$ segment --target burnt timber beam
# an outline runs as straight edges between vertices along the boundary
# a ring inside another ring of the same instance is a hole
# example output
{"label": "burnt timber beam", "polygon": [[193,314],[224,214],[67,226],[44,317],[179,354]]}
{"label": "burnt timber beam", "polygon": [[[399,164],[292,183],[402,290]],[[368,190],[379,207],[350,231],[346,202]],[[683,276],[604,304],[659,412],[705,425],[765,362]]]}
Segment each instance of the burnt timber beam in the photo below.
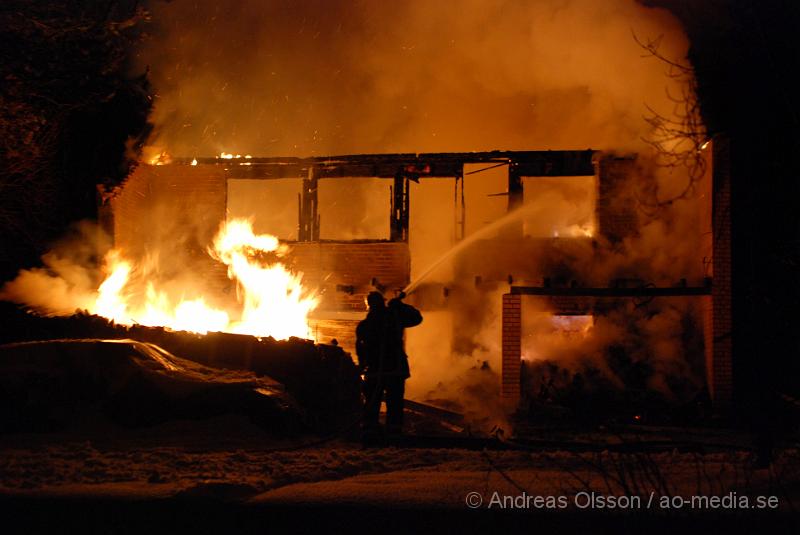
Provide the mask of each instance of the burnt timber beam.
{"label": "burnt timber beam", "polygon": [[[208,165],[223,166],[230,178],[273,179],[286,178],[306,178],[310,168],[314,168],[314,177],[319,178],[360,177],[372,177],[392,179],[401,174],[411,179],[426,178],[451,178],[461,175],[465,164],[514,162],[518,176],[591,176],[595,174],[594,161],[596,151],[584,150],[580,151],[490,151],[486,152],[358,155],[332,156],[304,158],[288,157],[253,158],[196,158],[196,165]],[[192,165],[193,158],[175,158],[170,165]]]}
{"label": "burnt timber beam", "polygon": [[697,296],[711,295],[711,284],[700,287],[651,287],[629,288],[592,288],[570,287],[542,287],[520,286],[511,286],[510,293],[514,295],[581,297],[674,297]]}
{"label": "burnt timber beam", "polygon": [[510,212],[523,204],[523,191],[522,176],[519,171],[519,163],[514,162],[509,166],[508,173],[508,188],[507,211]]}
{"label": "burnt timber beam", "polygon": [[300,197],[298,239],[298,241],[315,241],[319,239],[318,189],[318,180],[313,167],[309,168],[307,177],[303,179]]}
{"label": "burnt timber beam", "polygon": [[392,190],[391,217],[390,224],[390,240],[394,242],[403,242],[408,241],[409,219],[409,179],[401,174],[398,174],[394,179],[394,184]]}

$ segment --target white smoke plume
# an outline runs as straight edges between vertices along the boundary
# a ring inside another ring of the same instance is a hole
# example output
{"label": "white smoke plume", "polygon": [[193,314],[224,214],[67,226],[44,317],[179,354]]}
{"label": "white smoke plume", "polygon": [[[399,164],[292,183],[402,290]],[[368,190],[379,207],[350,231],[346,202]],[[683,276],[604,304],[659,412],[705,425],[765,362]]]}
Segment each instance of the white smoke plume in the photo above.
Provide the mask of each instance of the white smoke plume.
{"label": "white smoke plume", "polygon": [[103,277],[101,271],[103,257],[111,246],[111,239],[97,224],[87,221],[82,221],[69,230],[65,237],[55,244],[51,250],[42,256],[42,267],[21,270],[14,280],[5,284],[0,291],[0,299],[21,304],[42,315],[68,315],[80,310],[90,310],[95,301],[97,288]]}

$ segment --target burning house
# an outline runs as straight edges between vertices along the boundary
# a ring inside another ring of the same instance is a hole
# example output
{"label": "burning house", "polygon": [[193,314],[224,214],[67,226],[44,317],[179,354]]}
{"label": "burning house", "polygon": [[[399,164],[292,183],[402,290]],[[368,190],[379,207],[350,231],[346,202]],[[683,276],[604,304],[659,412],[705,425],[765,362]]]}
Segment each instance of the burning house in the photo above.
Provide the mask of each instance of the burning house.
{"label": "burning house", "polygon": [[[635,155],[622,157],[597,151],[502,151],[466,153],[388,154],[298,158],[264,158],[227,154],[212,158],[180,158],[139,166],[120,189],[104,193],[100,217],[122,256],[139,261],[132,270],[123,258],[112,258],[105,286],[116,276],[124,278],[111,293],[110,308],[97,312],[121,322],[153,324],[200,332],[219,330],[279,338],[298,336],[338,345],[353,354],[355,325],[365,314],[365,294],[377,289],[390,296],[403,292],[426,315],[425,332],[408,334],[409,351],[418,379],[417,398],[448,397],[428,385],[448,380],[479,362],[492,369],[487,404],[500,400],[507,411],[554,386],[554,375],[541,375],[547,364],[572,354],[585,361],[615,345],[597,332],[609,331],[607,317],[616,317],[617,325],[662,320],[651,303],[680,302],[680,313],[668,321],[679,324],[690,317],[702,342],[690,341],[683,328],[670,343],[642,335],[628,365],[649,367],[645,388],[669,390],[670,375],[698,373],[716,408],[727,408],[731,398],[730,342],[726,334],[730,288],[724,143],[722,139],[701,154],[706,165],[696,205],[696,235],[685,239],[703,246],[688,260],[694,267],[686,273],[657,269],[658,259],[636,250],[644,219],[639,194],[649,175]],[[699,362],[699,367],[672,363],[664,369],[658,358]],[[612,367],[607,372],[624,388],[629,378]],[[568,386],[580,375],[577,364],[568,374]],[[678,345],[659,358],[665,344]],[[283,325],[294,317],[295,327]]]}
{"label": "burning house", "polygon": [[[473,5],[463,24],[453,25],[451,7],[411,2],[393,9],[342,3],[338,26],[316,5],[285,8],[247,1],[230,12],[218,6],[165,4],[153,7],[165,30],[138,48],[133,62],[153,75],[152,126],[138,166],[122,184],[99,188],[101,225],[110,242],[49,255],[43,269],[23,270],[2,296],[46,314],[68,315],[80,308],[118,323],[192,332],[307,339],[353,353],[355,325],[365,314],[364,295],[375,289],[390,297],[401,292],[426,316],[422,325],[406,333],[412,371],[407,391],[412,399],[464,406],[502,405],[504,411],[537,403],[570,404],[570,399],[598,399],[598,391],[625,391],[620,407],[653,394],[677,404],[707,398],[718,408],[728,407],[732,395],[730,323],[730,252],[726,140],[709,143],[698,107],[694,71],[686,62],[688,42],[678,21],[667,12],[635,2],[587,2]],[[556,150],[565,147],[599,147],[603,150]]]}

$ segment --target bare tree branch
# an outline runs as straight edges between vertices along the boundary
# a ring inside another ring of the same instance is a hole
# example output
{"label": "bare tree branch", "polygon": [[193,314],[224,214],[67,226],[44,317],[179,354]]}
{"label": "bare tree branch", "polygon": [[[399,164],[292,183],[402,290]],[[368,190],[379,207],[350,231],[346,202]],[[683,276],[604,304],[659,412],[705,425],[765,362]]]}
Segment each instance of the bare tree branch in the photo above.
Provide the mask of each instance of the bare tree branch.
{"label": "bare tree branch", "polygon": [[661,209],[679,200],[688,198],[694,194],[696,185],[706,172],[706,159],[701,152],[708,140],[707,132],[701,116],[700,104],[697,95],[697,84],[693,66],[676,62],[660,52],[661,37],[643,42],[634,32],[633,39],[644,51],[643,57],[656,58],[667,66],[667,77],[679,83],[681,87],[681,95],[675,96],[667,88],[667,97],[673,104],[672,116],[666,116],[647,106],[648,114],[643,118],[650,127],[651,134],[642,140],[654,149],[656,156],[656,162],[659,167],[673,169],[682,169],[686,171],[687,182],[679,193],[666,199],[659,198],[657,190],[653,189],[647,192],[647,198],[639,198],[640,206],[647,215],[654,216]]}

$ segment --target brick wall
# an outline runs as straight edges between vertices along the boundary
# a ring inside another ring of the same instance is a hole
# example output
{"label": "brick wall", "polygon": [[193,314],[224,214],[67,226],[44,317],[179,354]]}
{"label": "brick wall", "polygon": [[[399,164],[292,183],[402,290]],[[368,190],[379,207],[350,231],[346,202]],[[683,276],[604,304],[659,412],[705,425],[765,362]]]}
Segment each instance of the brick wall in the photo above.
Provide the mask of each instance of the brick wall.
{"label": "brick wall", "polygon": [[113,217],[111,230],[113,234],[115,246],[127,250],[131,250],[135,248],[134,242],[139,242],[137,230],[140,225],[140,218],[144,217],[142,212],[147,205],[151,188],[151,174],[148,169],[149,166],[140,165],[121,187],[120,192],[110,201]]}
{"label": "brick wall", "polygon": [[501,376],[501,399],[509,408],[513,408],[519,403],[521,392],[521,295],[504,294],[502,299],[502,353]]}
{"label": "brick wall", "polygon": [[132,258],[143,258],[146,253],[156,250],[161,254],[172,254],[190,262],[194,269],[202,270],[206,281],[212,288],[225,289],[229,284],[225,266],[208,257],[207,250],[226,215],[226,178],[224,169],[219,166],[196,166],[178,165],[160,166],[140,165],[126,181],[120,191],[111,201],[111,209],[113,213],[113,233],[115,246],[122,249],[125,255]]}
{"label": "brick wall", "polygon": [[[404,288],[410,281],[410,260],[408,244],[400,242],[379,242],[363,243],[341,242],[309,242],[291,244],[291,249],[284,262],[292,269],[303,273],[303,285],[312,288],[318,288],[321,293],[320,310],[355,311],[366,311],[364,301],[367,294],[374,289],[371,284],[373,278],[387,288],[387,296],[391,297],[393,290]],[[353,293],[349,293],[340,287],[351,287]]]}
{"label": "brick wall", "polygon": [[[410,275],[410,258],[407,244],[390,242],[360,243],[338,242],[291,243],[291,249],[285,261],[293,270],[303,272],[303,285],[321,291],[321,302],[318,310],[313,313],[310,325],[316,339],[321,343],[330,343],[335,338],[339,345],[355,359],[355,329],[358,323],[366,314],[365,298],[367,294],[375,289],[372,285],[373,278],[387,288],[386,295],[392,298],[394,290],[403,288],[408,284]],[[344,312],[349,318],[326,317],[326,312]],[[340,287],[352,287],[352,294]]]}

